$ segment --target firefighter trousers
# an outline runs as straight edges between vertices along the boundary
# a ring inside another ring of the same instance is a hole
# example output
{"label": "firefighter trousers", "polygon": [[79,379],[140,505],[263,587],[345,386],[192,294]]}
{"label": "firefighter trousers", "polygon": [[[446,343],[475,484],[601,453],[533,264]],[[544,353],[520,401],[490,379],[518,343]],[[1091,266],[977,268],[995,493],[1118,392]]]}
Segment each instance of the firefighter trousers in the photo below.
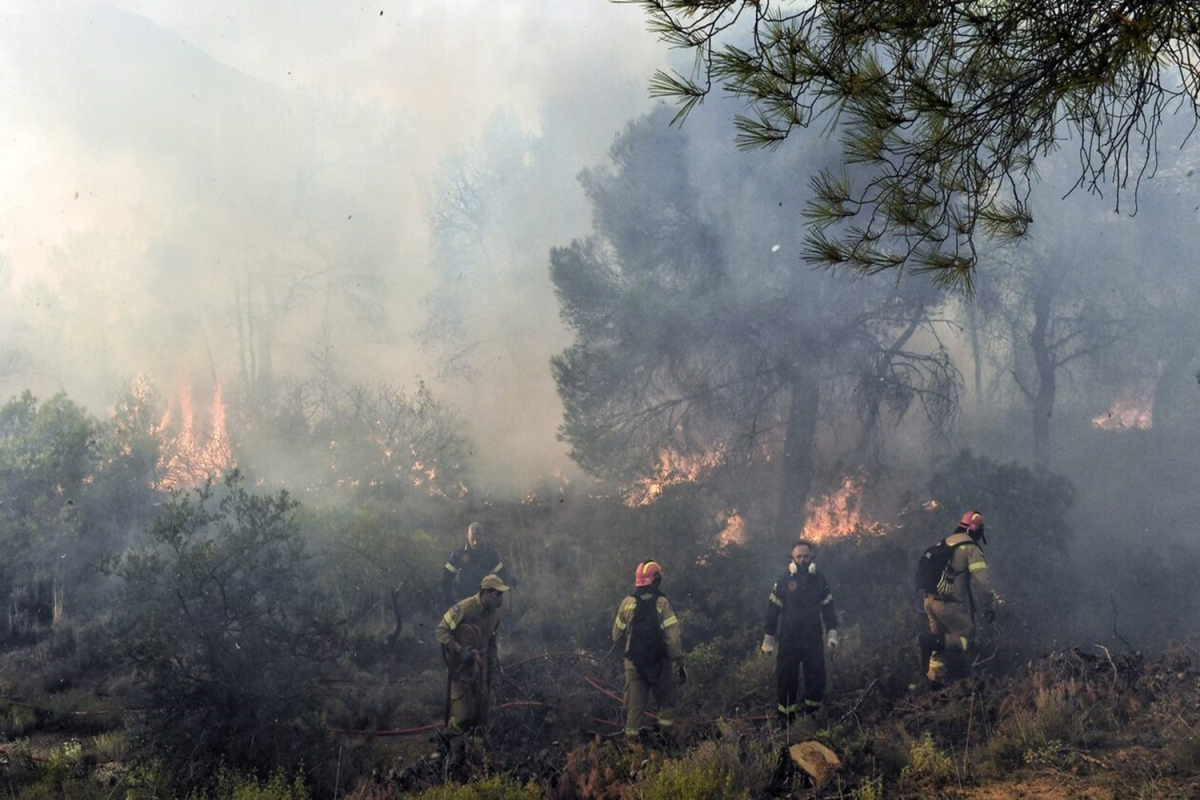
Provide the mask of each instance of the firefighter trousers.
{"label": "firefighter trousers", "polygon": [[461,733],[486,723],[489,700],[489,695],[486,685],[481,681],[467,682],[451,679],[449,690],[449,698],[450,702],[448,728],[451,733]]}
{"label": "firefighter trousers", "polygon": [[[820,639],[806,647],[780,649],[776,660],[777,715],[790,719],[799,713],[813,713],[820,710],[827,684],[825,658]],[[800,702],[801,670],[803,670],[803,708]]]}
{"label": "firefighter trousers", "polygon": [[625,693],[624,700],[626,715],[624,732],[627,737],[637,737],[641,730],[644,716],[651,693],[658,704],[657,719],[658,726],[663,729],[673,728],[675,722],[676,684],[669,660],[662,661],[657,666],[647,670],[645,675],[635,667],[632,661],[627,658],[624,662],[625,682]]}
{"label": "firefighter trousers", "polygon": [[937,638],[938,647],[932,647],[926,677],[932,683],[943,683],[948,680],[966,676],[970,671],[971,650],[975,639],[975,626],[969,606],[964,603],[940,599],[934,596],[925,596],[924,609],[927,615],[930,633]]}

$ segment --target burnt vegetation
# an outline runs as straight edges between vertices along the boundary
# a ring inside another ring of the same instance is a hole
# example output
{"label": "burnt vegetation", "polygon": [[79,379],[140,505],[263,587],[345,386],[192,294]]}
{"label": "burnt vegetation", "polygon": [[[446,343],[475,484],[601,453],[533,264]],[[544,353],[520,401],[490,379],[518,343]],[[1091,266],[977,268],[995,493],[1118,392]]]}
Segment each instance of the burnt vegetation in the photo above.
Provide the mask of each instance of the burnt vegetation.
{"label": "burnt vegetation", "polygon": [[[1162,608],[1186,616],[1193,600],[1184,582],[1139,583],[1131,593],[1116,576],[1100,587],[1072,552],[1087,532],[1072,525],[1077,493],[1070,479],[961,451],[912,484],[888,523],[852,524],[821,543],[817,561],[835,588],[843,645],[830,660],[831,689],[824,714],[782,735],[768,723],[773,705],[772,661],[757,651],[765,593],[780,563],[779,542],[764,536],[728,542],[729,518],[721,492],[692,481],[666,486],[649,502],[635,506],[617,487],[547,485],[519,500],[440,493],[417,481],[333,483],[298,499],[237,453],[238,467],[205,484],[128,496],[130,485],[104,476],[138,473],[145,488],[162,481],[155,456],[120,443],[129,426],[90,417],[62,396],[43,402],[27,395],[5,405],[2,473],[7,494],[25,505],[4,507],[7,560],[0,728],[6,757],[0,772],[8,791],[24,797],[89,797],[119,791],[130,797],[792,797],[969,796],[988,787],[1083,793],[1106,784],[1124,796],[1183,796],[1194,792],[1199,747],[1190,721],[1200,701],[1200,664],[1178,627],[1144,625]],[[476,517],[486,518],[520,586],[508,596],[502,633],[502,675],[485,741],[467,739],[444,751],[433,738],[444,713],[444,669],[431,632],[442,612],[438,584],[445,555]],[[934,695],[912,691],[918,670],[914,639],[924,622],[911,586],[913,561],[930,540],[947,532],[967,499],[989,513],[989,558],[1004,601],[969,680]],[[612,616],[636,563],[649,553],[665,564],[667,592],[680,612],[688,654],[679,739],[670,744],[621,745],[621,667],[607,640]],[[816,739],[836,752],[843,766],[817,784],[785,755],[788,743]],[[1187,569],[1147,548],[1119,554],[1128,575]],[[1072,640],[1072,616],[1080,607],[1102,622],[1099,635]]]}

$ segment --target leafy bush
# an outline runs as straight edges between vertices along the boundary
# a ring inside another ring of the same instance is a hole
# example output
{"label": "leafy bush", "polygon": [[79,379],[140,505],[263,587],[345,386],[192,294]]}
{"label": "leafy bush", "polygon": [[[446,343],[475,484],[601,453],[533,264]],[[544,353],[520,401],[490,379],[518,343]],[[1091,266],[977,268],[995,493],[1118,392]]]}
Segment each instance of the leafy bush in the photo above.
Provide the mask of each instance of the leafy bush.
{"label": "leafy bush", "polygon": [[955,774],[955,766],[950,756],[941,751],[927,731],[920,740],[914,741],[910,747],[910,764],[902,770],[902,777],[926,780],[939,784],[949,781]]}
{"label": "leafy bush", "polygon": [[436,787],[414,795],[414,800],[540,800],[546,795],[534,784],[521,784],[503,775],[491,775],[483,779],[467,784],[452,784]]}
{"label": "leafy bush", "polygon": [[[315,558],[322,566],[318,577],[323,594],[354,633],[360,634],[360,661],[370,662],[371,655],[387,663],[394,663],[404,655],[400,640],[404,628],[414,616],[424,619],[439,618],[443,612],[439,582],[446,554],[430,534],[387,521],[379,508],[367,503],[348,509],[322,509],[318,511],[302,511],[298,521],[311,544]],[[376,653],[369,653],[371,640],[383,642]]]}
{"label": "leafy bush", "polygon": [[136,673],[142,711],[132,720],[137,752],[159,761],[180,787],[204,787],[224,766],[250,774],[267,774],[280,767],[292,771],[302,763],[325,764],[329,751],[321,705],[325,692],[321,679],[337,653],[336,625],[324,615],[305,548],[291,516],[296,504],[284,492],[268,497],[250,495],[242,486],[240,474],[229,475],[220,496],[210,487],[170,499],[139,548],[107,564],[108,571],[125,581],[115,639]]}
{"label": "leafy bush", "polygon": [[261,781],[251,776],[240,775],[230,770],[223,769],[219,772],[216,788],[212,794],[190,794],[187,800],[310,800],[310,795],[302,780],[298,776],[290,778],[284,771],[278,770],[272,774],[270,778]]}
{"label": "leafy bush", "polygon": [[706,741],[677,758],[665,761],[642,782],[640,796],[646,800],[677,800],[681,798],[705,798],[709,800],[745,800],[761,789],[763,785],[748,785],[748,767],[743,761],[743,756],[736,742],[724,742]]}

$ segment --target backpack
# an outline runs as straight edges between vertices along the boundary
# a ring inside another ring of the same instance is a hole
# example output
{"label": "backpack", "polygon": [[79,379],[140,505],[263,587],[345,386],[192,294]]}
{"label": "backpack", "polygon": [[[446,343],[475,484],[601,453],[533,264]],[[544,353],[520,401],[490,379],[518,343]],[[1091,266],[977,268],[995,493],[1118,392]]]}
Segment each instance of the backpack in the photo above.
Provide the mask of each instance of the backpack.
{"label": "backpack", "polygon": [[660,595],[655,593],[647,597],[637,596],[635,609],[629,627],[629,636],[627,656],[644,678],[666,660],[668,655],[664,633],[660,624],[657,608],[657,600]]}
{"label": "backpack", "polygon": [[939,584],[946,573],[953,552],[956,548],[970,542],[961,542],[951,546],[943,539],[925,550],[918,562],[916,572],[916,589],[931,594],[939,594]]}

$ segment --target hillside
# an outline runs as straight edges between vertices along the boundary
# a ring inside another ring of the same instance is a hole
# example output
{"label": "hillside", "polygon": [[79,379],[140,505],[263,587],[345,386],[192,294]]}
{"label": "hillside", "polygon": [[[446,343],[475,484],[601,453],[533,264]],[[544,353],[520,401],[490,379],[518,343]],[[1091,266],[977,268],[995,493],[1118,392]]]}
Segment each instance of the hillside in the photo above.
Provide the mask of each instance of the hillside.
{"label": "hillside", "polygon": [[[333,743],[343,779],[336,796],[364,800],[394,797],[462,798],[537,797],[555,798],[754,797],[855,798],[908,797],[981,798],[1179,798],[1200,796],[1200,745],[1194,721],[1200,717],[1200,667],[1195,649],[1181,646],[1149,661],[1136,652],[1112,653],[1099,646],[1082,646],[1048,653],[999,675],[988,661],[977,665],[977,677],[935,692],[911,689],[883,675],[851,682],[853,649],[833,664],[834,686],[823,714],[781,731],[769,723],[771,662],[752,655],[740,664],[706,665],[700,652],[693,667],[700,674],[724,667],[726,682],[701,679],[705,690],[686,689],[679,739],[671,745],[650,738],[632,749],[621,742],[618,665],[613,658],[573,650],[509,655],[486,743],[469,739],[443,749],[435,738],[441,676],[436,663],[418,659],[380,675],[364,669],[337,690],[347,703],[330,716],[366,724],[365,728],[335,726]],[[14,797],[156,796],[141,766],[122,763],[124,723],[135,710],[118,707],[122,684],[96,663],[81,673],[79,657],[96,644],[62,637],[57,643],[10,651],[3,659],[3,753],[0,778]],[[816,740],[832,750],[842,764],[818,784],[787,757],[789,745]],[[265,780],[256,793],[237,797],[307,797],[300,784]],[[738,698],[728,690],[736,684],[748,690]],[[383,716],[402,726],[385,727]]]}

